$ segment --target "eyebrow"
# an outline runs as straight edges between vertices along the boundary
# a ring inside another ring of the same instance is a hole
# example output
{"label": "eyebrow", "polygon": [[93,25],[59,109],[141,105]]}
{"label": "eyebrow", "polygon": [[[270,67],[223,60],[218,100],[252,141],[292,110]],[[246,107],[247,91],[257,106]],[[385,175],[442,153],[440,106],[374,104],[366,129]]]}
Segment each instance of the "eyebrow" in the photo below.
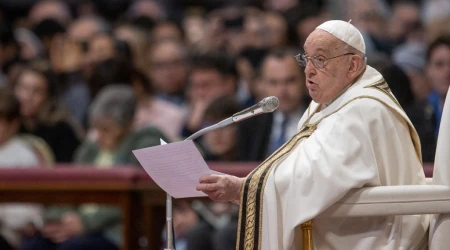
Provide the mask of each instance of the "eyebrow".
{"label": "eyebrow", "polygon": [[[316,53],[319,52],[325,52],[329,51],[322,48],[317,48],[319,49],[316,49],[315,53],[316,51]],[[306,50],[304,46],[303,49],[306,54]]]}

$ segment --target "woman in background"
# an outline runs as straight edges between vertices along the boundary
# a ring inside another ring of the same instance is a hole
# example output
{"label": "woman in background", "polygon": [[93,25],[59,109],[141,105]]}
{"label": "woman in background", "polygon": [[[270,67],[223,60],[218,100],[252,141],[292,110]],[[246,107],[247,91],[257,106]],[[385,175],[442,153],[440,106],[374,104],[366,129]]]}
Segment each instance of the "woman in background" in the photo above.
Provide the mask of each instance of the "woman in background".
{"label": "woman in background", "polygon": [[63,110],[60,103],[56,84],[54,79],[54,75],[45,61],[40,62],[35,62],[28,65],[20,72],[13,87],[14,92],[20,103],[20,109],[22,124],[20,130],[21,133],[27,133],[32,134],[41,138],[49,145],[53,152],[56,162],[71,162],[76,148],[80,145],[81,131],[72,119],[68,113]]}

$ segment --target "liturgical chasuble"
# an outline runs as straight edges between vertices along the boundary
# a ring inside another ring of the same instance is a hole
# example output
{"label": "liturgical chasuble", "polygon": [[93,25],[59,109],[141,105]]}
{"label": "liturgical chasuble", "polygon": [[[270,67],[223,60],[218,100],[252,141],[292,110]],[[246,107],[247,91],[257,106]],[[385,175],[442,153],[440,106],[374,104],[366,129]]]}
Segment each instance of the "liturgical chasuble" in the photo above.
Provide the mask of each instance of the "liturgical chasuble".
{"label": "liturgical chasuble", "polygon": [[[298,133],[288,141],[257,168],[247,176],[242,187],[238,231],[237,250],[282,250],[301,249],[301,224],[314,218],[345,195],[350,189],[373,186],[425,184],[425,177],[422,169],[419,137],[410,121],[391,92],[381,74],[368,65],[361,76],[342,94],[326,107],[312,102],[300,121]],[[405,250],[426,249],[427,238],[426,234],[429,222],[428,215],[326,219],[315,219],[313,225],[314,250]]]}

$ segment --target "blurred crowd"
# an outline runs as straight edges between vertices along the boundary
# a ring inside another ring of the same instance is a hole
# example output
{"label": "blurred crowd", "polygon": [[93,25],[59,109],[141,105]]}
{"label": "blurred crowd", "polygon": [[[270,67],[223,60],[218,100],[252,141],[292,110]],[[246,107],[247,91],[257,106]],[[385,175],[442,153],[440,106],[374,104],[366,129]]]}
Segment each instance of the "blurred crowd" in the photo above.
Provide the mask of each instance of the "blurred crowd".
{"label": "blurred crowd", "polygon": [[[338,19],[349,21],[361,31],[366,43],[368,64],[380,71],[419,133],[424,161],[433,162],[444,99],[450,85],[450,0],[244,0],[238,1],[220,0],[1,0],[0,5],[0,168],[50,166],[56,163],[78,163],[100,168],[138,164],[131,150],[158,145],[160,137],[171,142],[184,139],[199,130],[222,120],[268,96],[277,96],[281,102],[278,110],[208,133],[197,141],[199,149],[207,161],[262,161],[296,132],[298,122],[310,101],[304,82],[304,73],[294,56],[301,53],[305,39],[318,25],[327,20]],[[122,241],[121,234],[120,212],[117,208],[90,204],[77,207],[42,207],[35,205],[10,204],[0,206],[0,249],[118,249]],[[174,213],[177,250],[225,250],[234,249],[237,222],[235,205],[183,201],[175,204]]]}

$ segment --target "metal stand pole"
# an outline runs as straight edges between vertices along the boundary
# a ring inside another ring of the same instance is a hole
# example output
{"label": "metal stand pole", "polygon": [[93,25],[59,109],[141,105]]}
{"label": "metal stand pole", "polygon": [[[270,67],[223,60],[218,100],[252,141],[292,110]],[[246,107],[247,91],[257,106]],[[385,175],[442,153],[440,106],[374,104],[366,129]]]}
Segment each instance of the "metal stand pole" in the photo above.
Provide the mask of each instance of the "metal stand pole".
{"label": "metal stand pole", "polygon": [[[175,250],[174,243],[174,233],[172,229],[173,222],[172,211],[172,197],[168,194],[167,193],[166,204],[166,223],[167,243],[166,248],[163,250]],[[231,117],[230,117],[216,124],[201,130],[192,135],[186,139],[184,140],[193,140],[210,131],[219,128],[226,126],[233,123],[233,121]]]}
{"label": "metal stand pole", "polygon": [[175,250],[175,248],[173,244],[174,240],[174,233],[172,229],[173,222],[172,213],[172,197],[168,194],[167,193],[166,204],[166,225],[167,241],[167,245],[165,249],[166,250]]}

